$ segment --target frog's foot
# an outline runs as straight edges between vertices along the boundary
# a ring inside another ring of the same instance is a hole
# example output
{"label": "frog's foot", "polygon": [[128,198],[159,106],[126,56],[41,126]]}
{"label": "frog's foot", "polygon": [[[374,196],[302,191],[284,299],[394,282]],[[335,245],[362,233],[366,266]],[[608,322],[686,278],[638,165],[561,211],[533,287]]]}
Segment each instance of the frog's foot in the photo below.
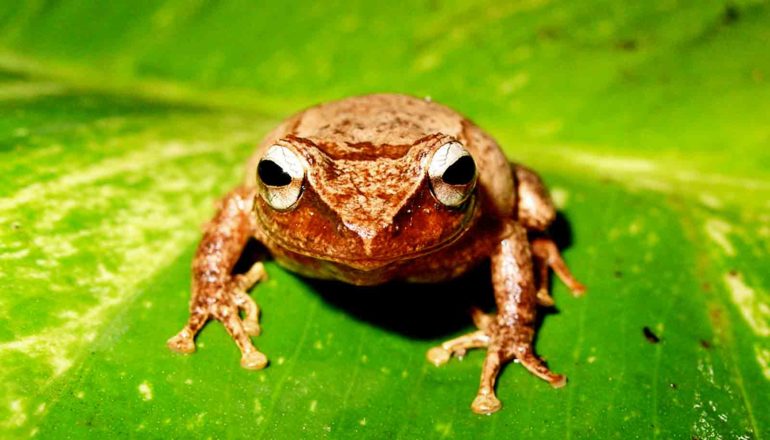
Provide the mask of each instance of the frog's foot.
{"label": "frog's foot", "polygon": [[267,279],[267,274],[262,263],[258,262],[252,266],[248,272],[238,275],[234,279],[234,302],[237,307],[245,313],[245,317],[242,322],[244,330],[248,335],[255,336],[259,336],[261,332],[259,321],[260,310],[258,306],[246,291],[258,282],[263,281]]}
{"label": "frog's foot", "polygon": [[209,318],[209,314],[203,307],[194,307],[191,311],[190,317],[187,324],[185,326],[179,333],[167,341],[167,346],[173,351],[185,354],[193,353],[196,349],[194,341],[194,338],[197,333],[203,326]]}
{"label": "frog's foot", "polygon": [[241,367],[252,370],[258,370],[264,368],[268,363],[267,357],[256,349],[250,339],[244,323],[239,316],[239,311],[237,306],[222,305],[216,306],[214,306],[216,313],[212,313],[216,319],[222,322],[228,332],[233,339],[240,350],[242,355],[241,362]]}
{"label": "frog's foot", "polygon": [[[259,311],[256,305],[246,293],[240,290],[236,290],[231,293],[230,300],[216,299],[209,304],[208,298],[203,300],[205,304],[199,303],[193,306],[187,325],[176,335],[167,341],[167,345],[171,350],[182,353],[191,353],[195,351],[194,336],[201,329],[208,319],[213,318],[220,321],[237,344],[242,354],[241,366],[247,369],[255,370],[264,368],[268,362],[266,356],[255,348],[248,335],[259,334],[258,315]],[[239,314],[241,309],[245,310],[246,318],[242,320]]]}
{"label": "frog's foot", "polygon": [[544,307],[552,307],[555,305],[555,301],[548,291],[548,287],[546,285],[545,287],[541,286],[536,295],[537,304]]}
{"label": "frog's foot", "polygon": [[237,287],[241,290],[247,291],[257,283],[263,281],[267,280],[267,273],[262,262],[256,262],[247,272],[238,275],[234,277],[234,281]]}
{"label": "frog's foot", "polygon": [[471,405],[472,411],[477,414],[488,415],[498,411],[502,406],[495,394],[495,382],[502,365],[500,354],[495,350],[488,350],[487,355],[483,364],[481,380],[478,392]]}
{"label": "frog's foot", "polygon": [[566,376],[559,374],[553,373],[533,351],[531,345],[527,344],[526,345],[522,344],[514,350],[516,359],[529,371],[536,376],[548,382],[553,388],[560,388],[566,385]]}
{"label": "frog's foot", "polygon": [[539,237],[531,241],[531,248],[535,263],[535,269],[539,276],[539,287],[537,295],[538,303],[543,306],[552,306],[554,302],[548,291],[548,268],[553,269],[556,274],[568,287],[575,297],[585,294],[586,287],[575,278],[564,261],[558,248],[551,238],[545,237]]}
{"label": "frog's foot", "polygon": [[245,317],[242,321],[243,329],[248,335],[255,336],[260,336],[261,330],[259,323],[259,317],[260,311],[258,306],[250,296],[245,292],[239,291],[234,293],[234,302],[237,307],[245,313]]}
{"label": "frog's foot", "polygon": [[471,309],[471,316],[474,323],[478,329],[486,331],[495,318],[495,314],[488,314],[484,313],[481,309],[475,307]]}
{"label": "frog's foot", "polygon": [[262,353],[258,351],[254,351],[249,353],[243,354],[241,360],[241,367],[252,370],[258,370],[263,368],[268,365],[268,360],[266,356]]}
{"label": "frog's foot", "polygon": [[503,406],[493,391],[479,392],[472,402],[471,407],[472,411],[478,414],[485,415],[489,415],[498,411]]}
{"label": "frog's foot", "polygon": [[[500,409],[502,405],[495,395],[494,386],[502,365],[515,359],[519,361],[523,366],[533,374],[548,382],[555,388],[563,387],[566,383],[566,377],[562,375],[551,372],[541,359],[535,355],[530,342],[519,341],[509,345],[504,342],[510,337],[509,328],[502,328],[493,326],[488,330],[495,335],[494,340],[490,339],[486,357],[483,365],[479,389],[471,407],[476,414],[491,414]],[[503,345],[508,347],[501,349]]]}
{"label": "frog's foot", "polygon": [[167,341],[167,346],[172,350],[176,352],[186,354],[193,353],[196,349],[194,341],[188,329],[186,327],[176,335]]}

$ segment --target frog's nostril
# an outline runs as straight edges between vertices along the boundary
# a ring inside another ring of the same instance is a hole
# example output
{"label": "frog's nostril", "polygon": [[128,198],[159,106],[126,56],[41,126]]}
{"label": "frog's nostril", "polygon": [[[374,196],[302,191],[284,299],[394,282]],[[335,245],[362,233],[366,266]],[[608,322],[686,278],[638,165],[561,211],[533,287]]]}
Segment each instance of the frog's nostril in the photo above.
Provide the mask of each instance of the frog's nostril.
{"label": "frog's nostril", "polygon": [[292,180],[291,176],[285,171],[278,164],[273,161],[268,159],[265,159],[259,162],[257,171],[260,179],[265,185],[278,187],[290,184]]}

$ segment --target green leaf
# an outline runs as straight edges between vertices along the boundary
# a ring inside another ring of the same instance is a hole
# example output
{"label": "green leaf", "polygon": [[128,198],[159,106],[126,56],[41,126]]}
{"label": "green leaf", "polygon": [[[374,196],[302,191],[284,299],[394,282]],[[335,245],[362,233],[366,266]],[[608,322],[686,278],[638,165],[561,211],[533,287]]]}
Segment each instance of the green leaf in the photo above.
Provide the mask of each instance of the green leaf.
{"label": "green leaf", "polygon": [[[0,4],[0,324],[0,438],[118,437],[627,438],[761,438],[770,434],[770,201],[770,52],[770,6],[765,2],[548,2],[432,2],[382,5],[303,2],[288,8],[239,2],[88,2]],[[424,360],[428,347],[473,328],[464,308],[475,302],[489,302],[488,276],[483,270],[454,284],[360,289],[302,279],[270,263],[268,280],[251,293],[262,308],[264,334],[254,341],[272,360],[263,372],[240,369],[238,350],[218,322],[202,330],[196,355],[178,356],[163,345],[186,320],[190,264],[202,225],[213,212],[213,202],[241,179],[244,162],[260,137],[289,113],[319,101],[375,91],[394,91],[429,96],[469,115],[498,139],[509,156],[538,170],[550,185],[563,217],[556,235],[566,242],[565,259],[590,291],[577,300],[558,281],[553,287],[558,309],[544,315],[536,346],[552,368],[570,377],[566,388],[554,390],[513,363],[504,370],[497,388],[504,410],[486,418],[469,411],[484,355],[477,351],[437,369]]]}

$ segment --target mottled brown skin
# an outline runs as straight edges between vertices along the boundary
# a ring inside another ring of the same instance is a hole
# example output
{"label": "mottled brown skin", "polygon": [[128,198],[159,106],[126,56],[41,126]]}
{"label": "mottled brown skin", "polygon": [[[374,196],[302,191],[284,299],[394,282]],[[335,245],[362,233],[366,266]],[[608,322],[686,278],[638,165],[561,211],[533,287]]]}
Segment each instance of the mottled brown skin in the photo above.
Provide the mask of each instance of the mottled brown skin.
{"label": "mottled brown skin", "polygon": [[[257,262],[245,275],[231,275],[247,241],[252,237],[262,243],[279,264],[302,275],[362,285],[380,284],[393,280],[436,282],[457,277],[489,258],[498,313],[494,317],[473,312],[479,330],[449,341],[428,351],[428,360],[439,365],[471,348],[488,348],[479,389],[471,409],[488,415],[501,407],[493,387],[501,366],[515,358],[534,374],[558,388],[566,383],[564,376],[552,373],[532,351],[536,305],[553,305],[547,286],[549,266],[578,295],[585,289],[572,277],[552,240],[543,233],[530,240],[528,233],[545,231],[555,218],[555,209],[538,175],[522,166],[509,163],[493,139],[455,111],[432,102],[401,95],[372,95],[342,100],[307,109],[282,123],[264,139],[248,166],[246,181],[224,198],[214,219],[209,224],[194,259],[191,313],[187,325],[167,343],[171,349],[186,353],[194,351],[194,336],[209,318],[221,321],[242,351],[241,365],[254,370],[265,367],[268,359],[253,346],[249,336],[259,334],[258,307],[245,291],[266,276],[262,264]],[[476,172],[473,184],[466,185],[467,198],[460,206],[447,206],[437,195],[436,182],[427,175],[437,149],[457,141],[474,160]],[[291,152],[303,169],[302,178],[292,180],[302,192],[289,208],[275,209],[270,186],[258,178],[257,166],[275,144]]]}

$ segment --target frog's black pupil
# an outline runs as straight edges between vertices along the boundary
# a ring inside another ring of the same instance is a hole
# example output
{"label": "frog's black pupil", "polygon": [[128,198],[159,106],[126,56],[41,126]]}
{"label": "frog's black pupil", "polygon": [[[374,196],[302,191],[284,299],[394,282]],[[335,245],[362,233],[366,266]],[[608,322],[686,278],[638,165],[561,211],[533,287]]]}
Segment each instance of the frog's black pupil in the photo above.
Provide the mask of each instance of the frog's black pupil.
{"label": "frog's black pupil", "polygon": [[475,175],[476,169],[474,161],[471,157],[466,155],[461,157],[446,169],[441,179],[446,183],[453,185],[464,185],[471,182]]}
{"label": "frog's black pupil", "polygon": [[257,172],[259,177],[263,183],[269,186],[285,186],[292,182],[291,176],[287,173],[277,164],[274,161],[265,159],[259,162]]}

